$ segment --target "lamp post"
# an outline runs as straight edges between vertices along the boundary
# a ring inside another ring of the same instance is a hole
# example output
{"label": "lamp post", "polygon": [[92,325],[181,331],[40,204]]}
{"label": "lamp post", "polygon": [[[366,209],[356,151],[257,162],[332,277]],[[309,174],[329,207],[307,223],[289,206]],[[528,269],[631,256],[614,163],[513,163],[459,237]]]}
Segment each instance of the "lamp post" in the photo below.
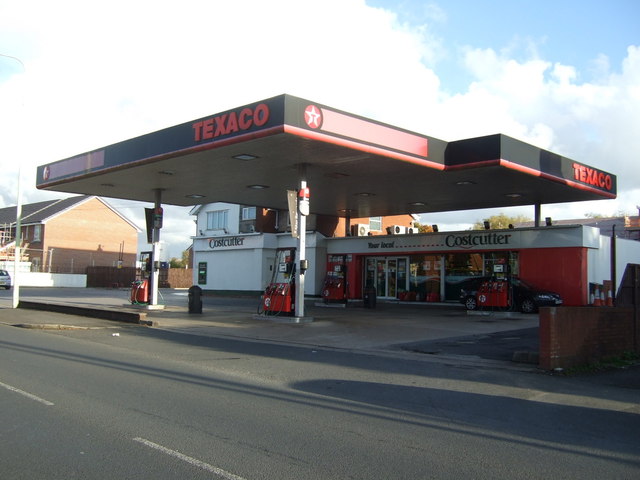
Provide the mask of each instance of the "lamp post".
{"label": "lamp post", "polygon": [[[12,296],[12,308],[17,308],[19,301],[19,290],[20,286],[19,279],[19,272],[21,257],[21,219],[22,213],[21,190],[21,168],[19,164],[18,171],[18,176],[16,208],[16,225],[15,236],[14,259],[13,291]],[[17,61],[21,65],[23,72],[27,72],[24,63],[18,58],[13,56],[0,53],[0,56]]]}

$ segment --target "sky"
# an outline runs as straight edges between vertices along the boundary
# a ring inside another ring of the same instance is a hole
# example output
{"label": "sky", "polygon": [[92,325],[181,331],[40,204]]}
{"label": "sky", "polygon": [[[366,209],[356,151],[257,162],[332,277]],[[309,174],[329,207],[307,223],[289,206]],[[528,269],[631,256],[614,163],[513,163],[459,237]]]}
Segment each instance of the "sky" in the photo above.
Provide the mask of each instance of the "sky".
{"label": "sky", "polygon": [[[543,206],[541,215],[559,219],[582,218],[586,215],[637,215],[640,202],[640,27],[640,2],[633,0],[491,0],[392,1],[384,0],[180,0],[92,0],[32,0],[28,2],[0,0],[0,97],[0,208],[17,204],[19,182],[22,203],[30,203],[69,195],[35,189],[35,167],[147,133],[284,93],[308,99],[446,141],[502,133],[609,172],[618,176],[618,199]],[[164,257],[180,257],[196,230],[188,207],[166,207],[162,233]],[[494,213],[533,216],[533,207],[423,214],[422,223],[439,225],[441,230],[464,229]],[[105,199],[143,229],[145,204],[116,199]]]}

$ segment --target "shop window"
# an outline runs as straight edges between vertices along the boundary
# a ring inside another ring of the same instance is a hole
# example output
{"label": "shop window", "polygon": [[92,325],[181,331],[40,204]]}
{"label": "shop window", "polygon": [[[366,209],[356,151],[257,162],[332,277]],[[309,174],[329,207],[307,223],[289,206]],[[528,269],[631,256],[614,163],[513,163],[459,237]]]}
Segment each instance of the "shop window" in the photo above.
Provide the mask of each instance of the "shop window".
{"label": "shop window", "polygon": [[483,255],[480,253],[456,253],[454,254],[449,254],[445,256],[445,299],[449,301],[457,301],[460,294],[460,288],[459,283],[471,277],[483,275]]}
{"label": "shop window", "polygon": [[218,211],[207,212],[207,230],[222,230],[228,228],[228,210],[222,210]]}
{"label": "shop window", "polygon": [[370,230],[373,231],[382,231],[382,217],[370,217],[369,222]]}
{"label": "shop window", "polygon": [[519,275],[519,271],[518,252],[488,252],[484,254],[484,275],[490,276],[491,275],[497,275],[498,277],[517,276]]}
{"label": "shop window", "polygon": [[415,255],[410,257],[410,292],[416,295],[416,300],[423,301],[440,301],[442,255]]}

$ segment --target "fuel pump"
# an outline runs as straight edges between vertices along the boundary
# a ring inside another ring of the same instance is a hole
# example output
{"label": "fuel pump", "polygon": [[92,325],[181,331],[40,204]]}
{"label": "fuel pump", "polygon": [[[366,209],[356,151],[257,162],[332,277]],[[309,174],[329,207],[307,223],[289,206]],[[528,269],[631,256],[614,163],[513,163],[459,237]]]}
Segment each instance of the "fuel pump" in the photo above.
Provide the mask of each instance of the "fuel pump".
{"label": "fuel pump", "polygon": [[276,255],[272,269],[272,277],[261,298],[261,303],[257,313],[268,315],[293,315],[295,311],[295,248],[281,248],[276,250]]}
{"label": "fuel pump", "polygon": [[348,294],[347,271],[346,255],[331,255],[328,260],[327,273],[322,290],[322,296],[324,303],[347,303]]}
{"label": "fuel pump", "polygon": [[493,265],[493,275],[491,279],[482,283],[479,288],[477,294],[477,303],[480,308],[487,307],[493,307],[503,309],[510,307],[512,303],[512,295],[508,273],[508,266],[502,263]]}
{"label": "fuel pump", "polygon": [[131,284],[130,301],[133,304],[149,304],[149,277],[151,274],[151,267],[153,260],[152,251],[146,251],[140,253],[140,263],[141,267],[137,276],[137,279]]}

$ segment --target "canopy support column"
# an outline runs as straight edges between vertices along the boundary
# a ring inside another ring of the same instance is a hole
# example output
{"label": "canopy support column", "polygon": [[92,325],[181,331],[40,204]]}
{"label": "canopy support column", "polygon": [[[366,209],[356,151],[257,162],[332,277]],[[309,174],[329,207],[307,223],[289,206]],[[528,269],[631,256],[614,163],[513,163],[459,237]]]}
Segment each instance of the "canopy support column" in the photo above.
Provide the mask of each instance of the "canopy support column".
{"label": "canopy support column", "polygon": [[151,262],[150,288],[149,309],[160,309],[164,307],[158,304],[159,270],[160,262],[160,230],[162,226],[162,209],[161,205],[162,193],[162,189],[154,189],[155,199],[153,217],[152,255]]}
{"label": "canopy support column", "polygon": [[309,192],[306,180],[306,167],[303,163],[299,168],[300,188],[298,192],[297,206],[298,212],[298,224],[297,255],[298,259],[296,273],[295,322],[310,322],[313,318],[305,317],[305,306],[304,302],[305,296],[305,276],[308,266],[308,262],[306,258],[306,222],[309,211]]}

